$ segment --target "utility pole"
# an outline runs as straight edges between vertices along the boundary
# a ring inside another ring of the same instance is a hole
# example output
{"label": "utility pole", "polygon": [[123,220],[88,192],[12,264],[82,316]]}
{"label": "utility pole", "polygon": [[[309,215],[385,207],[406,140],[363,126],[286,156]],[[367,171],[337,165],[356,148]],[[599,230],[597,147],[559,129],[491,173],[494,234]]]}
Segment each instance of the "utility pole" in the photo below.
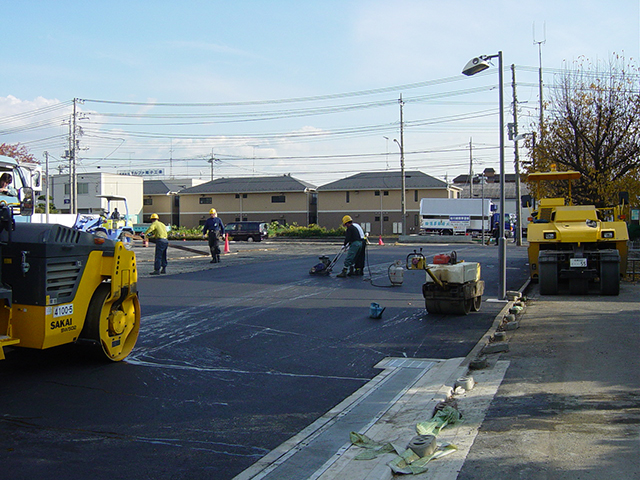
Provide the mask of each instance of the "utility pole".
{"label": "utility pole", "polygon": [[72,182],[70,186],[73,193],[71,202],[72,208],[72,213],[77,215],[77,180],[76,163],[77,139],[76,135],[77,131],[77,98],[73,98],[73,128],[72,130],[73,144],[71,156],[72,160]]}
{"label": "utility pole", "polygon": [[518,134],[518,129],[517,114],[518,106],[516,90],[515,64],[511,64],[512,76],[513,106],[513,129],[514,151],[514,155],[516,191],[516,209],[517,219],[515,236],[516,234],[516,242],[517,246],[522,246],[522,218],[521,195],[520,166],[519,157]]}
{"label": "utility pole", "polygon": [[485,174],[483,170],[481,178],[480,179],[481,183],[482,201],[482,237],[481,241],[483,246],[485,246],[485,211],[485,197],[484,190],[485,178]]}
{"label": "utility pole", "polygon": [[470,138],[469,144],[470,158],[469,177],[470,191],[469,198],[473,198],[473,166],[472,145],[472,138]]}
{"label": "utility pole", "polygon": [[[69,169],[68,176],[69,186],[68,190],[69,198],[69,213],[74,214],[73,207],[73,164],[75,155],[75,151],[74,142],[75,136],[73,132],[75,124],[74,119],[74,114],[72,114],[69,120],[69,149],[65,153],[65,158],[67,158],[69,163]],[[75,109],[75,101],[74,103],[74,111]]]}
{"label": "utility pole", "polygon": [[49,155],[48,151],[44,151],[45,161],[45,213],[46,223],[49,224],[50,201],[49,196],[50,196],[49,185]]}
{"label": "utility pole", "polygon": [[211,164],[211,181],[215,180],[214,179],[214,164],[219,161],[219,160],[214,157],[213,149],[212,148],[211,156],[209,160],[206,161]]}
{"label": "utility pole", "polygon": [[540,111],[539,118],[540,140],[542,141],[544,133],[544,125],[543,102],[543,86],[542,63],[541,46],[546,43],[546,24],[544,24],[543,31],[544,32],[543,36],[544,40],[540,41],[536,41],[535,36],[535,22],[532,29],[534,29],[533,36],[533,43],[538,45],[539,55],[539,107]]}
{"label": "utility pole", "polygon": [[403,133],[404,129],[403,116],[403,109],[404,103],[402,99],[402,94],[400,94],[399,102],[400,108],[400,139],[401,161],[401,172],[402,180],[401,178],[402,188],[401,197],[402,209],[402,235],[405,236],[406,234],[406,187],[405,172],[404,149],[404,137]]}

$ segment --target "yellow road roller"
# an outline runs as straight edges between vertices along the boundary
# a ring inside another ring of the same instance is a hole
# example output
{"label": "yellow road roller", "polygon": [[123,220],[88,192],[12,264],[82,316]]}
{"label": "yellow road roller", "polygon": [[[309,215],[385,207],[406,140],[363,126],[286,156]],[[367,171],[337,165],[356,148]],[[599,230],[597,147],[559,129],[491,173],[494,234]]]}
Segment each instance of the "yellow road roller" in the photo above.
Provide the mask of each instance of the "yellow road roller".
{"label": "yellow road roller", "polygon": [[[43,349],[83,341],[91,342],[108,360],[119,361],[128,356],[136,344],[140,326],[140,307],[137,288],[137,267],[135,254],[122,243],[56,224],[42,224],[14,221],[11,206],[0,204],[0,257],[2,261],[0,272],[0,360],[5,358],[4,347],[10,346]],[[21,215],[29,215],[23,207]]]}

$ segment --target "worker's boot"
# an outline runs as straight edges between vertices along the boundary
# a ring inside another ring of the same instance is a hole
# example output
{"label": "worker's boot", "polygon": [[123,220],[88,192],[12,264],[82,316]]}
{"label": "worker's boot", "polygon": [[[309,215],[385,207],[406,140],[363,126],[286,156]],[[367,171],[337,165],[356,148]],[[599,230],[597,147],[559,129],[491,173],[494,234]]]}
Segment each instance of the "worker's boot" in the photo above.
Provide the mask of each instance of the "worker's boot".
{"label": "worker's boot", "polygon": [[160,273],[160,271],[156,270],[153,271],[149,274],[152,275],[159,275]]}
{"label": "worker's boot", "polygon": [[355,271],[354,267],[350,267],[347,275],[350,276],[352,276],[356,275],[356,269]]}
{"label": "worker's boot", "polygon": [[220,255],[218,254],[216,254],[216,263],[220,263],[221,259],[220,261]]}
{"label": "worker's boot", "polygon": [[355,272],[354,275],[359,276],[363,276],[363,269],[359,268],[358,268],[354,270],[356,271]]}
{"label": "worker's boot", "polygon": [[163,267],[160,272],[160,274],[166,274],[166,267]]}
{"label": "worker's boot", "polygon": [[210,262],[211,263],[216,263],[218,262],[217,257],[218,256],[214,255],[213,254],[212,259]]}
{"label": "worker's boot", "polygon": [[338,274],[337,275],[338,278],[346,278],[348,274],[348,270],[347,268],[343,268],[343,270]]}

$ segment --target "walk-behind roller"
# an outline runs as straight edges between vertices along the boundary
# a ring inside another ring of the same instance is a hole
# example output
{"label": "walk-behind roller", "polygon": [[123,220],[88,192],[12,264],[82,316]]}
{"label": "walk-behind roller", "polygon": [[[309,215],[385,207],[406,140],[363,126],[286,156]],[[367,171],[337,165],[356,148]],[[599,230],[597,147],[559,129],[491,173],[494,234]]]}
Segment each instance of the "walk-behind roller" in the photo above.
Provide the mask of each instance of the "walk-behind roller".
{"label": "walk-behind roller", "polygon": [[452,252],[449,254],[439,254],[434,256],[434,264],[423,264],[426,271],[426,282],[422,288],[426,310],[432,314],[443,314],[466,315],[472,311],[480,310],[484,288],[484,281],[480,279],[481,268],[478,262],[458,262],[456,252]]}

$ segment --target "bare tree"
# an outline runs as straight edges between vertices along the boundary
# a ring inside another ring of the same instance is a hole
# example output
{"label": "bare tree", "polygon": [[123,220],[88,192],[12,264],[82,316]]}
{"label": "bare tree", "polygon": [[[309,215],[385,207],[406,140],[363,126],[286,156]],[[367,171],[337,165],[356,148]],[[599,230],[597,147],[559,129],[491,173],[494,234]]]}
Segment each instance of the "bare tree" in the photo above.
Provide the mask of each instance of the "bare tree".
{"label": "bare tree", "polygon": [[[631,64],[625,65],[625,59],[615,55],[604,68],[589,63],[584,59],[560,75],[551,95],[541,142],[536,145],[532,155],[535,160],[532,165],[525,166],[528,172],[549,170],[553,163],[560,170],[575,170],[582,174],[581,179],[572,185],[572,197],[576,204],[591,204],[601,207],[617,204],[619,191],[628,191],[633,204],[638,203],[640,192],[640,72],[637,66]],[[542,193],[546,196],[563,196],[562,185],[545,185]]]}

